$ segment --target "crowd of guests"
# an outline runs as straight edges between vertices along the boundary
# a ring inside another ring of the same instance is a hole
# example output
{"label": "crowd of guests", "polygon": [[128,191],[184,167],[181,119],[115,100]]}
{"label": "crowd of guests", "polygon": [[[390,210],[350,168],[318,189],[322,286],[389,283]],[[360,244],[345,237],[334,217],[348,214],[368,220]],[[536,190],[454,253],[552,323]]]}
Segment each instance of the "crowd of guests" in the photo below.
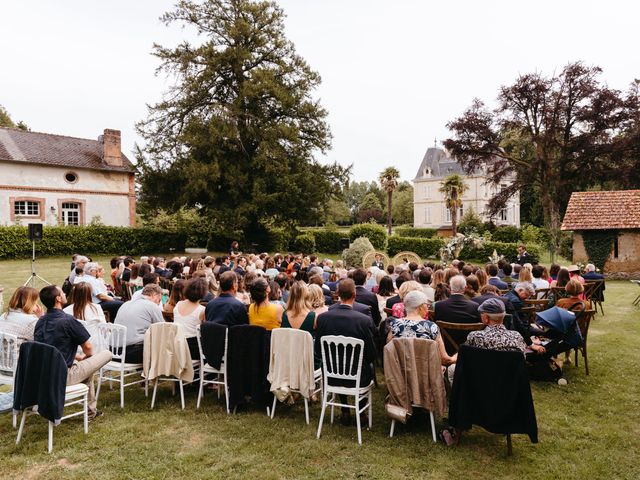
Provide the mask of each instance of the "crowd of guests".
{"label": "crowd of guests", "polygon": [[[469,345],[498,350],[515,350],[542,357],[559,353],[548,350],[530,330],[528,319],[521,313],[526,300],[537,298],[542,288],[565,287],[563,298],[551,298],[549,303],[565,309],[585,301],[583,294],[584,281],[601,278],[593,265],[587,265],[584,276],[576,266],[564,268],[554,264],[549,268],[528,263],[513,264],[503,261],[476,266],[457,260],[446,266],[431,262],[384,266],[378,257],[369,268],[345,269],[342,262],[297,254],[275,255],[242,255],[235,245],[226,256],[194,258],[176,257],[168,261],[159,257],[114,257],[111,262],[111,285],[104,282],[105,268],[84,256],[75,256],[65,285],[72,292],[67,300],[63,287],[47,286],[39,292],[29,287],[19,287],[11,298],[7,311],[0,319],[0,331],[14,334],[22,341],[36,340],[56,346],[63,354],[69,368],[68,384],[91,381],[92,375],[112,358],[110,352],[98,343],[94,326],[106,321],[105,312],[113,323],[127,326],[125,362],[142,363],[144,335],[151,324],[165,321],[166,315],[172,315],[174,323],[182,325],[193,359],[200,359],[195,331],[202,322],[213,322],[228,326],[249,324],[263,327],[268,331],[278,328],[294,328],[309,332],[316,341],[316,367],[320,366],[319,343],[323,335],[342,335],[362,339],[365,343],[362,382],[367,385],[374,377],[374,363],[385,343],[400,337],[426,338],[436,341],[443,368],[456,364],[457,354],[448,349],[436,321],[441,320],[453,323],[483,323],[487,328],[471,333],[466,340]],[[119,298],[124,287],[135,291],[128,302]],[[90,414],[98,415],[92,389]],[[160,283],[171,284],[170,294]]]}

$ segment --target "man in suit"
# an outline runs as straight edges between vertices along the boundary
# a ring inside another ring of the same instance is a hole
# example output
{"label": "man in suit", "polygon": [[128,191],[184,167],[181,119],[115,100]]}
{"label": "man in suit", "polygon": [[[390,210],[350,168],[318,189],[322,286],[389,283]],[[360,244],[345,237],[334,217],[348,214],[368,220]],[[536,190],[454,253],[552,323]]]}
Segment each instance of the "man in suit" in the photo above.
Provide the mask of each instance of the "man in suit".
{"label": "man in suit", "polygon": [[220,286],[221,294],[207,304],[205,311],[205,321],[213,322],[228,326],[245,325],[249,323],[247,310],[244,304],[235,298],[238,284],[238,278],[234,271],[226,271],[220,277]]}
{"label": "man in suit", "polygon": [[[582,276],[583,279],[588,282],[590,281],[603,280],[605,279],[604,275],[597,273],[595,265],[591,264],[587,264],[585,268],[585,272]],[[603,282],[601,287],[596,294],[594,298],[600,301],[604,301],[605,282]]]}
{"label": "man in suit", "polygon": [[520,265],[524,265],[527,263],[532,263],[532,261],[531,257],[526,250],[526,245],[522,244],[518,246],[517,251],[518,249],[517,263]]}
{"label": "man in suit", "polygon": [[495,286],[499,290],[509,290],[509,285],[498,277],[498,266],[494,264],[490,264],[487,268],[489,276],[488,284]]}
{"label": "man in suit", "polygon": [[384,270],[384,265],[382,261],[381,255],[377,254],[376,253],[374,263],[373,261],[372,266],[376,267],[381,270]]}
{"label": "man in suit", "polygon": [[237,262],[237,266],[234,270],[235,273],[242,277],[244,277],[246,273],[247,260],[246,257],[239,257]]}
{"label": "man in suit", "polygon": [[[376,356],[376,349],[372,333],[370,329],[371,319],[367,316],[354,310],[353,306],[356,298],[356,287],[352,279],[343,279],[338,286],[338,294],[341,302],[333,308],[317,317],[315,345],[315,351],[317,355],[321,355],[321,340],[323,336],[332,335],[340,335],[364,340],[362,372],[359,386],[368,386],[373,379],[373,370],[372,366]],[[349,409],[343,408],[341,422],[345,424],[351,424]],[[341,401],[345,403],[347,399],[341,397]]]}
{"label": "man in suit", "polygon": [[378,326],[381,320],[381,314],[378,300],[376,295],[364,287],[367,279],[367,274],[365,270],[360,268],[353,271],[353,280],[356,286],[356,302],[369,306],[371,309],[371,316],[376,327]]}
{"label": "man in suit", "polygon": [[439,301],[434,303],[434,316],[436,321],[440,320],[453,323],[477,323],[481,321],[478,312],[478,304],[466,298],[464,294],[466,286],[466,278],[462,275],[456,275],[450,279],[450,286],[451,294],[448,299]]}

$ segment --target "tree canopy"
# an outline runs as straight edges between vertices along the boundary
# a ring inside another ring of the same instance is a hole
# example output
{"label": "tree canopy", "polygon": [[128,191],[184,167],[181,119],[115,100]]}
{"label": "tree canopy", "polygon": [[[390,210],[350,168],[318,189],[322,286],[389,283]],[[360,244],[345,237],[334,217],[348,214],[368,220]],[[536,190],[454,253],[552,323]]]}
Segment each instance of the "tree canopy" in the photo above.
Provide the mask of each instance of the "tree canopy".
{"label": "tree canopy", "polygon": [[154,45],[154,55],[162,61],[157,73],[165,73],[176,80],[161,101],[149,107],[148,117],[137,127],[147,144],[137,153],[142,206],[148,209],[163,208],[197,207],[215,228],[245,232],[248,237],[270,225],[288,226],[305,221],[311,212],[322,212],[329,199],[339,194],[350,172],[336,164],[326,165],[315,161],[314,154],[329,150],[331,137],[326,120],[327,112],[312,95],[321,79],[296,52],[293,44],[284,35],[283,10],[273,2],[241,0],[209,0],[200,3],[183,0],[161,18],[167,25],[175,23],[195,28],[202,43],[194,44],[185,41],[173,48]]}
{"label": "tree canopy", "polygon": [[28,131],[29,127],[22,121],[20,121],[16,124],[12,119],[10,115],[4,107],[0,104],[0,127],[11,128],[23,130]]}
{"label": "tree canopy", "polygon": [[[615,180],[620,187],[636,186],[639,156],[632,154],[639,151],[638,142],[640,135],[638,129],[639,109],[637,81],[626,93],[609,88],[599,80],[600,68],[587,66],[579,62],[568,64],[558,75],[547,76],[537,73],[522,75],[512,85],[500,87],[497,107],[490,111],[482,101],[476,99],[468,110],[447,125],[454,136],[444,142],[445,147],[459,160],[466,172],[483,168],[495,186],[506,179],[513,181],[508,188],[499,189],[490,202],[490,213],[494,214],[504,207],[508,199],[518,192],[527,191],[539,197],[546,226],[552,231],[552,242],[557,246],[562,215],[572,192],[602,185],[604,181]],[[628,172],[625,180],[620,179],[622,172]]]}

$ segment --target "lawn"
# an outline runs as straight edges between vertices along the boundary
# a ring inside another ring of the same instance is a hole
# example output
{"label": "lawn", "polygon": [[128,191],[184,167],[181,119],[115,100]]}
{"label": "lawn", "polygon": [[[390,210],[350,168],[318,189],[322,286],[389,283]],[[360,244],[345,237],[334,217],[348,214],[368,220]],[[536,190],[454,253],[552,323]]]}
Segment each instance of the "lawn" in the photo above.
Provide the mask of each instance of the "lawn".
{"label": "lawn", "polygon": [[[310,426],[305,425],[302,404],[291,408],[279,406],[274,420],[268,419],[261,409],[250,408],[228,417],[221,402],[208,392],[199,411],[195,410],[196,389],[188,389],[186,410],[179,410],[179,397],[172,397],[169,385],[160,390],[154,412],[141,389],[129,387],[124,411],[119,408],[117,391],[104,389],[99,402],[106,415],[91,423],[88,436],[83,435],[81,421],[69,420],[54,429],[54,454],[46,454],[46,421],[30,416],[22,443],[16,447],[10,415],[0,416],[0,450],[3,478],[260,478],[412,478],[543,479],[640,478],[640,411],[637,345],[640,341],[640,311],[630,303],[640,291],[630,282],[608,282],[604,316],[596,316],[589,333],[590,375],[585,377],[584,367],[565,366],[566,387],[550,383],[532,384],[541,442],[533,445],[525,435],[514,436],[514,457],[506,457],[506,440],[476,427],[465,435],[456,449],[431,442],[427,417],[417,414],[408,425],[397,428],[395,438],[388,438],[389,422],[383,414],[384,382],[374,393],[373,430],[363,432],[363,446],[357,446],[355,427],[326,424],[320,441],[315,439],[319,410],[318,403],[312,406]],[[3,285],[11,289],[28,277],[29,261],[0,261]],[[67,267],[67,259],[39,260],[39,273],[49,280],[59,282]]]}

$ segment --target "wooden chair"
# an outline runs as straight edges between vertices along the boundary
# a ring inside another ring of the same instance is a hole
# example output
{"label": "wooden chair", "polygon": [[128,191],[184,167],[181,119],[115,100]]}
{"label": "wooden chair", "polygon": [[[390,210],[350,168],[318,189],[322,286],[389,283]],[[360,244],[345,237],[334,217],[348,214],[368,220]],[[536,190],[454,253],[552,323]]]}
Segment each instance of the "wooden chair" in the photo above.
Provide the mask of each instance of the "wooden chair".
{"label": "wooden chair", "polygon": [[[483,330],[486,326],[482,323],[454,323],[442,321],[437,321],[436,323],[439,327],[445,344],[450,346],[454,352],[458,352],[461,343],[464,343],[469,332],[479,330]],[[464,340],[459,342],[453,337],[459,337],[464,334]],[[453,332],[460,333],[460,335],[457,335]]]}
{"label": "wooden chair", "polygon": [[526,312],[529,316],[529,323],[531,324],[535,323],[536,313],[543,311],[547,309],[549,304],[549,299],[534,299],[525,299],[525,307],[521,311],[522,313]]}
{"label": "wooden chair", "polygon": [[538,288],[540,289],[536,289],[536,298],[540,300],[545,299],[547,299],[551,290],[550,288]]}
{"label": "wooden chair", "polygon": [[583,345],[579,347],[574,348],[574,355],[575,365],[578,366],[578,351],[580,351],[584,360],[585,368],[585,374],[589,375],[588,359],[587,354],[587,340],[590,323],[592,319],[596,312],[593,308],[585,311],[582,315],[579,315],[577,320],[580,331],[583,338]]}
{"label": "wooden chair", "polygon": [[603,290],[604,290],[605,280],[592,280],[594,281],[589,281],[584,284],[585,292],[584,290],[585,299],[589,300],[594,308],[596,314],[599,306],[600,308],[601,314],[604,315],[603,306],[604,299],[604,295]]}

